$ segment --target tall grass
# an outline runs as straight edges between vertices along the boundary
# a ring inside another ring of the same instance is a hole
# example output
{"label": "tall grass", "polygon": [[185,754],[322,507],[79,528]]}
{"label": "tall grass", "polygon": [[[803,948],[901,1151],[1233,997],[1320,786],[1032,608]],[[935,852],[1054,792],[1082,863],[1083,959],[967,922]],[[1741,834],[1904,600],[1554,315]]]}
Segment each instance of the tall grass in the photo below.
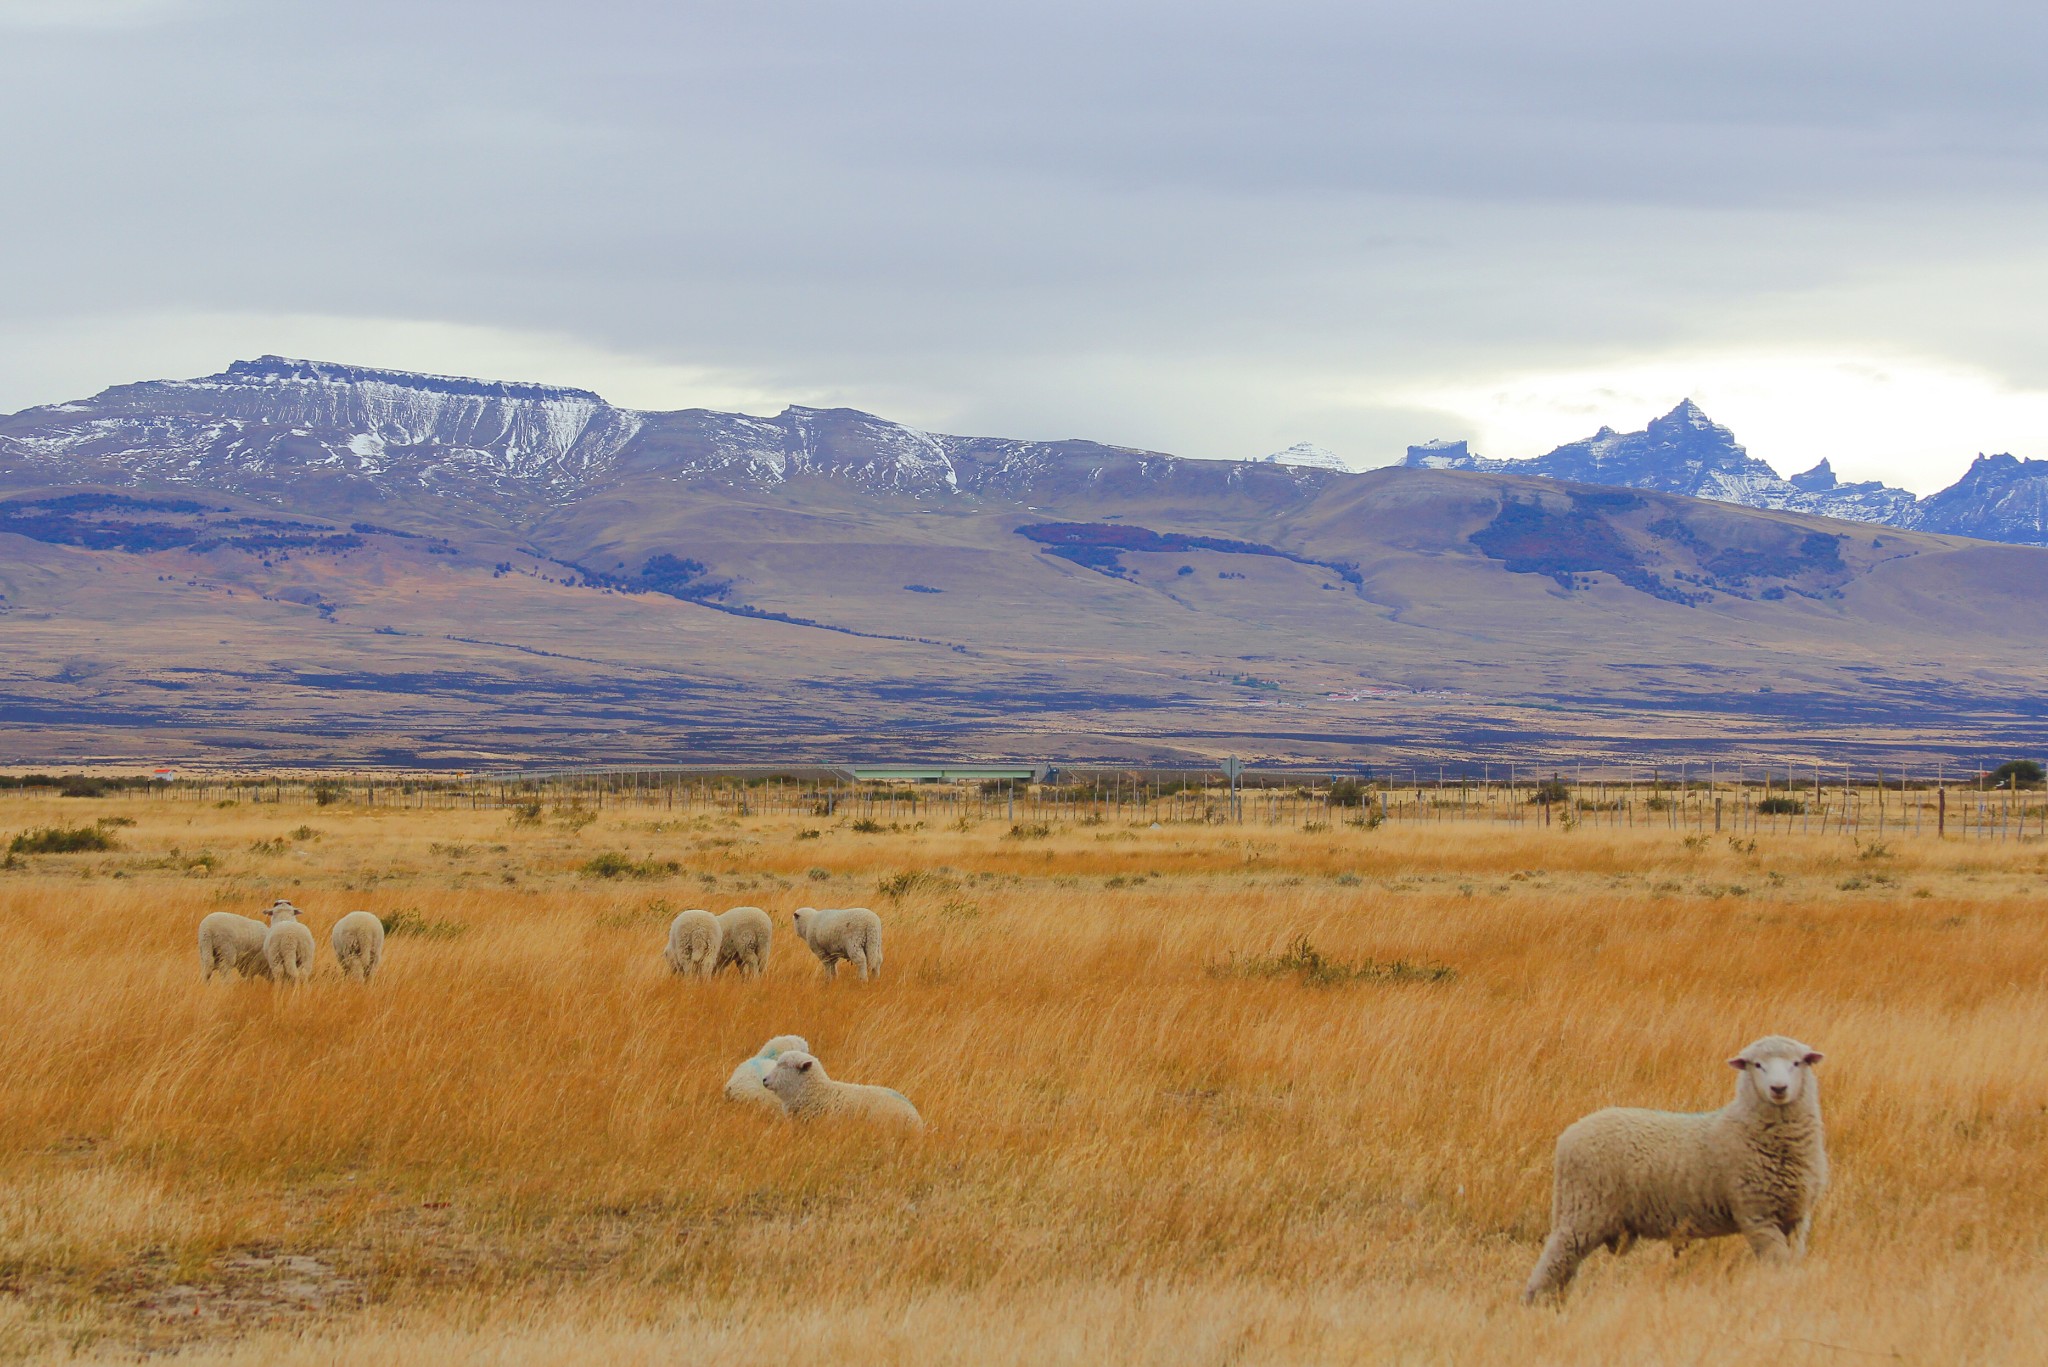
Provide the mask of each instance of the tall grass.
{"label": "tall grass", "polygon": [[[1021,844],[1003,827],[873,834],[766,819],[535,825],[495,813],[320,811],[321,839],[275,844],[312,809],[204,809],[106,798],[87,810],[138,818],[118,852],[25,857],[0,885],[0,1356],[183,1346],[191,1360],[433,1362],[486,1351],[492,1361],[1674,1361],[2026,1360],[2048,1354],[2042,1254],[2048,1251],[2048,925],[2038,887],[2045,847],[1905,844],[1877,861],[1833,839],[1685,846],[1675,833],[1057,828]],[[1718,1106],[1734,1085],[1720,1059],[1772,1030],[1817,1044],[1837,1174],[1802,1270],[1760,1274],[1727,1242],[1591,1263],[1561,1315],[1513,1304],[1546,1226],[1549,1148],[1562,1125],[1600,1105]],[[842,1127],[797,1130],[719,1099],[732,1064],[782,1032],[805,1034],[837,1077],[898,1087],[933,1124],[921,1137]],[[308,911],[323,969],[307,987],[198,983],[194,927],[208,910],[254,911],[283,894]],[[765,981],[680,982],[659,959],[673,908],[765,905],[779,930]],[[828,982],[786,928],[789,908],[874,903],[887,919],[888,967],[879,983]],[[357,907],[433,933],[394,934],[374,985],[341,981],[324,946],[330,923]],[[280,1301],[239,1268],[289,1253],[327,1268],[300,1302]],[[631,883],[580,873],[604,849],[630,849],[654,869]],[[0,831],[46,825],[53,797],[0,798]]]}

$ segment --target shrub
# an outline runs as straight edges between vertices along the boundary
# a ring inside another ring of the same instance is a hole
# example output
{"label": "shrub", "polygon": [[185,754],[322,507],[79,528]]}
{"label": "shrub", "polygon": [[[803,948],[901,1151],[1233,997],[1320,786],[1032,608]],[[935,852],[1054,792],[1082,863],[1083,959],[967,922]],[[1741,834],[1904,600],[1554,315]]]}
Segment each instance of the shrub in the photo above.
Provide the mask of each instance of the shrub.
{"label": "shrub", "polygon": [[862,818],[852,822],[849,828],[853,832],[865,834],[875,834],[884,832],[887,828],[881,823],[870,818]]}
{"label": "shrub", "polygon": [[133,818],[122,816],[102,816],[97,818],[95,824],[102,829],[133,827],[136,823]]}
{"label": "shrub", "polygon": [[540,824],[542,817],[542,804],[538,799],[516,804],[512,810],[511,822],[515,825],[528,826]]}
{"label": "shrub", "polygon": [[1805,812],[1805,805],[1800,799],[1783,796],[1773,796],[1761,799],[1757,804],[1756,811],[1764,815],[1799,815]]}
{"label": "shrub", "polygon": [[283,838],[267,840],[261,839],[252,842],[250,848],[252,853],[264,855],[280,855],[286,852],[289,847]]}
{"label": "shrub", "polygon": [[681,871],[678,862],[650,859],[637,861],[624,854],[616,852],[602,852],[584,863],[580,870],[585,877],[614,878],[626,877],[649,879],[671,876]]}
{"label": "shrub", "polygon": [[1328,801],[1330,806],[1352,808],[1360,806],[1366,799],[1367,789],[1364,783],[1355,779],[1334,779],[1328,790]]}
{"label": "shrub", "polygon": [[467,930],[466,924],[443,920],[429,920],[415,909],[406,909],[378,918],[387,936],[409,936],[422,939],[454,939]]}
{"label": "shrub", "polygon": [[74,776],[63,779],[59,788],[59,796],[74,798],[96,798],[104,795],[108,786],[100,780]]}
{"label": "shrub", "polygon": [[820,830],[812,828],[799,829],[794,838],[800,840],[820,839],[822,834]]}
{"label": "shrub", "polygon": [[115,842],[106,832],[96,827],[65,828],[61,826],[35,829],[16,835],[9,845],[9,853],[68,853],[106,851],[115,848]]}
{"label": "shrub", "polygon": [[1570,795],[1569,786],[1559,777],[1555,774],[1537,784],[1530,800],[1530,804],[1555,804],[1568,802]]}
{"label": "shrub", "polygon": [[1044,823],[1014,824],[1003,838],[1017,840],[1031,840],[1048,838],[1052,833],[1051,828]]}
{"label": "shrub", "polygon": [[1443,982],[1455,979],[1456,971],[1445,965],[1367,959],[1353,964],[1330,958],[1314,947],[1306,935],[1298,936],[1281,955],[1256,957],[1211,967],[1214,976],[1267,978],[1292,976],[1309,986],[1333,986],[1356,982]]}
{"label": "shrub", "polygon": [[343,799],[347,791],[344,785],[335,780],[319,780],[312,784],[310,792],[313,800],[318,806],[325,807]]}
{"label": "shrub", "polygon": [[929,871],[909,871],[877,880],[877,893],[896,901],[913,892],[929,890],[950,892],[958,889],[959,885],[957,881],[942,874]]}

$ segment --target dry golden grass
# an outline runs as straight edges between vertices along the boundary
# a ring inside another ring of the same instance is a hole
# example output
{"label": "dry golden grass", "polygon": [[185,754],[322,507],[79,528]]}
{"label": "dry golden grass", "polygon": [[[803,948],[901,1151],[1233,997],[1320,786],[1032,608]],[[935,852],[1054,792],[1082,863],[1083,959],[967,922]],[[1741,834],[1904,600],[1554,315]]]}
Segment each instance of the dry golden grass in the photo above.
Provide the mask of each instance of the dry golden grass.
{"label": "dry golden grass", "polygon": [[[1876,860],[1841,838],[1761,837],[1753,854],[1668,831],[1065,827],[1043,842],[1002,839],[1006,826],[859,836],[829,823],[609,811],[585,829],[505,813],[0,798],[0,831],[128,815],[114,853],[22,857],[0,885],[0,1358],[119,1358],[175,1347],[185,1362],[285,1363],[1218,1362],[1992,1362],[2048,1360],[2048,895],[2048,845],[1902,841]],[[1570,1119],[1606,1103],[1710,1108],[1733,1088],[1723,1057],[1774,1030],[1818,1045],[1837,1176],[1802,1268],[1756,1271],[1738,1241],[1593,1259],[1561,1312],[1516,1303],[1546,1225],[1550,1144]],[[806,1034],[836,1076],[903,1089],[934,1126],[920,1137],[854,1127],[799,1130],[719,1098],[732,1065],[779,1032]],[[193,931],[208,910],[254,911],[283,894],[309,911],[322,971],[303,989],[198,983]],[[670,979],[658,954],[673,909],[750,903],[774,913],[779,935],[765,982]],[[889,927],[883,980],[827,984],[786,926],[801,903],[875,905]],[[1218,969],[1282,952],[1300,935],[1333,959],[1449,965],[1454,979],[1322,985]],[[431,932],[395,935],[373,986],[339,979],[324,934],[352,909],[415,913]],[[681,862],[677,876],[613,882],[575,871],[600,849]],[[908,871],[931,874],[892,899],[877,883]]]}

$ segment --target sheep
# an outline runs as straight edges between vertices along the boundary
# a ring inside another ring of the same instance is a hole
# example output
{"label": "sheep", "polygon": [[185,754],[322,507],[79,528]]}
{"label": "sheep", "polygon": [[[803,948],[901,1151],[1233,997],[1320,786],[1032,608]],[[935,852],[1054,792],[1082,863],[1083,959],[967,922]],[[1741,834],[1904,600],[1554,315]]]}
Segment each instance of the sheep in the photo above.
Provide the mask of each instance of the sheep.
{"label": "sheep", "polygon": [[369,982],[380,962],[385,939],[385,931],[381,920],[370,912],[358,910],[343,916],[333,927],[330,938],[335,958],[344,976],[359,974],[365,983]]}
{"label": "sheep", "polygon": [[672,921],[665,956],[673,973],[709,979],[718,964],[722,929],[719,920],[705,909],[691,909],[680,912]]}
{"label": "sheep", "polygon": [[1599,1246],[1621,1253],[1639,1239],[1667,1239],[1676,1254],[1690,1241],[1741,1233],[1760,1262],[1778,1263],[1802,1258],[1815,1206],[1827,1186],[1828,1169],[1818,1084],[1811,1071],[1824,1055],[1789,1037],[1769,1035],[1727,1061],[1739,1073],[1734,1100],[1719,1110],[1697,1114],[1613,1107],[1586,1116],[1563,1131],[1556,1145],[1551,1233],[1524,1292],[1525,1303],[1565,1291],[1580,1262]]}
{"label": "sheep", "polygon": [[765,1088],[763,1079],[779,1055],[790,1050],[809,1052],[809,1045],[802,1036],[782,1035],[768,1041],[755,1056],[744,1061],[735,1069],[725,1086],[724,1094],[727,1099],[764,1105],[781,1114],[784,1110],[781,1100]]}
{"label": "sheep", "polygon": [[854,908],[821,910],[805,907],[792,913],[795,931],[821,962],[828,978],[836,977],[837,962],[842,959],[857,966],[863,981],[880,974],[882,963],[882,925],[875,913],[865,908]]}
{"label": "sheep", "polygon": [[759,978],[765,970],[772,938],[772,923],[766,912],[757,907],[736,907],[716,916],[721,932],[714,973],[722,971],[729,965],[737,965],[743,977]]}
{"label": "sheep", "polygon": [[313,970],[316,947],[311,931],[297,920],[301,911],[287,900],[279,899],[265,913],[269,926],[264,939],[263,952],[272,981],[295,985],[307,979]]}
{"label": "sheep", "polygon": [[270,969],[263,952],[267,928],[264,922],[243,915],[222,911],[211,913],[202,919],[198,933],[198,945],[203,981],[210,981],[217,973],[224,978],[231,970],[243,977],[270,977]]}
{"label": "sheep", "polygon": [[783,1050],[763,1080],[764,1087],[778,1098],[792,1118],[802,1121],[828,1114],[846,1114],[923,1129],[924,1122],[912,1103],[899,1092],[883,1087],[830,1080],[820,1062],[805,1050]]}

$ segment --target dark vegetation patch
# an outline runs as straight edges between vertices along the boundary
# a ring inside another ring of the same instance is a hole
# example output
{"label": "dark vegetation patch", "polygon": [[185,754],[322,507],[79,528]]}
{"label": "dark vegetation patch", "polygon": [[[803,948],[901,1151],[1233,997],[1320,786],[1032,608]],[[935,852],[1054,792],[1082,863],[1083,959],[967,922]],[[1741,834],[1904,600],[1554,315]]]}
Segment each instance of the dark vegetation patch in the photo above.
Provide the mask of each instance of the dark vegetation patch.
{"label": "dark vegetation patch", "polygon": [[1568,592],[1583,587],[1579,575],[1607,573],[1622,583],[1657,598],[1687,606],[1706,600],[1706,594],[1694,594],[1667,584],[1651,571],[1639,551],[1627,542],[1605,514],[1644,507],[1641,497],[1620,491],[1572,492],[1568,510],[1558,510],[1540,501],[1505,499],[1493,522],[1470,536],[1469,541],[1490,558],[1500,560],[1510,572],[1548,575]]}
{"label": "dark vegetation patch", "polygon": [[635,860],[622,853],[608,851],[599,854],[584,863],[579,871],[588,877],[613,879],[620,878],[653,879],[672,876],[681,871],[677,861],[649,859]]}
{"label": "dark vegetation patch", "polygon": [[1044,547],[1045,552],[1112,576],[1121,576],[1126,572],[1120,558],[1123,553],[1144,552],[1182,553],[1197,550],[1270,557],[1330,571],[1352,587],[1362,586],[1362,572],[1351,562],[1318,560],[1264,544],[1226,538],[1169,532],[1161,533],[1139,526],[1099,523],[1026,524],[1015,529],[1017,534]]}
{"label": "dark vegetation patch", "polygon": [[209,506],[190,499],[141,499],[106,493],[76,493],[61,495],[34,495],[0,502],[0,530],[45,543],[136,553],[181,549],[203,552],[224,549],[256,554],[292,550],[332,553],[360,548],[362,536],[318,524],[287,519],[232,515],[232,509]]}

